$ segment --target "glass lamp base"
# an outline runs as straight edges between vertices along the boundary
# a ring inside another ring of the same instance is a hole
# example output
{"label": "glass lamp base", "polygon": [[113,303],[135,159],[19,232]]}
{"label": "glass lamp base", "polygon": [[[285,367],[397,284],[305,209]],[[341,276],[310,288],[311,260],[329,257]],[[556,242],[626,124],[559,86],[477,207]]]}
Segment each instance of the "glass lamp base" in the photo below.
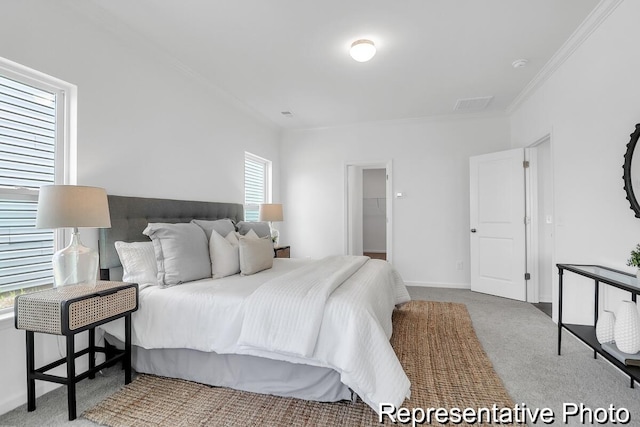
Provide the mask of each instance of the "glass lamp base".
{"label": "glass lamp base", "polygon": [[274,246],[276,247],[278,246],[279,238],[279,232],[277,229],[273,228],[271,230],[271,238]]}
{"label": "glass lamp base", "polygon": [[93,249],[84,246],[80,241],[77,229],[74,229],[70,244],[63,249],[55,253],[52,260],[54,277],[54,287],[60,287],[70,285],[82,285],[95,287],[97,281],[98,253]]}

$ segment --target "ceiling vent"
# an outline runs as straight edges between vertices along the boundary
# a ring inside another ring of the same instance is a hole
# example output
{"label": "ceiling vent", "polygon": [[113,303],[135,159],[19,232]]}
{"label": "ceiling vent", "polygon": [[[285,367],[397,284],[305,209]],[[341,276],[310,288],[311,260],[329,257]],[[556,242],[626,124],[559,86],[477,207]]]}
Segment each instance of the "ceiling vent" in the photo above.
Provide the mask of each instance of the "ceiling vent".
{"label": "ceiling vent", "polygon": [[456,105],[455,103],[454,111],[459,111],[480,110],[484,109],[489,105],[493,98],[493,96],[488,96],[486,97],[481,97],[461,99],[457,100]]}

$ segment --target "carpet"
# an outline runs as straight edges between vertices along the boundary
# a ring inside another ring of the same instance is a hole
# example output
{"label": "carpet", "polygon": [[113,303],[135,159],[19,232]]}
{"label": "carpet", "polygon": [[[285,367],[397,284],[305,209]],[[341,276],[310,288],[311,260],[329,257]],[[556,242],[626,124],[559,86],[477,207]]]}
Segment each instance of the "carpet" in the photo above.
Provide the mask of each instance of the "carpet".
{"label": "carpet", "polygon": [[[187,381],[140,374],[134,381],[86,412],[82,416],[96,423],[108,426],[220,426],[380,426],[378,417],[372,409],[359,400],[355,403],[347,402],[323,403],[265,395],[209,386]],[[394,311],[393,318],[394,331],[391,342],[411,382],[411,399],[405,401],[403,406],[410,408],[492,408],[494,404],[499,408],[513,408],[513,403],[477,338],[465,304],[422,301],[413,301]],[[386,425],[390,420],[385,416]]]}

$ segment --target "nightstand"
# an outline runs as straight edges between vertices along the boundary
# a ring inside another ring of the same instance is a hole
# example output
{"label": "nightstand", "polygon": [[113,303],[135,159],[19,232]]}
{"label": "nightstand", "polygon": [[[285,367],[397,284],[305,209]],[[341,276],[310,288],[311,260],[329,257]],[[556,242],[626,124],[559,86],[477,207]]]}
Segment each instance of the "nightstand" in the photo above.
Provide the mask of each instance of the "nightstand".
{"label": "nightstand", "polygon": [[277,258],[290,258],[290,246],[277,246],[279,247],[274,247],[274,257]]}
{"label": "nightstand", "polygon": [[[131,382],[131,313],[138,309],[138,284],[106,281],[99,281],[95,288],[82,285],[74,285],[55,288],[16,297],[15,302],[15,328],[26,330],[27,394],[27,408],[29,412],[36,409],[35,379],[67,385],[69,421],[76,419],[76,383],[86,378],[93,379],[99,370],[108,365],[121,360],[125,371],[125,385]],[[122,317],[125,317],[125,350],[117,352],[105,362],[95,367],[95,352],[106,353],[106,348],[95,346],[95,327]],[[35,369],[34,332],[62,335],[66,336],[66,357]],[[74,336],[81,331],[89,331],[89,343],[86,349],[76,352],[74,345]],[[75,375],[75,359],[85,354],[89,355],[89,369],[83,373]],[[67,377],[62,377],[44,373],[65,363],[67,368]]]}

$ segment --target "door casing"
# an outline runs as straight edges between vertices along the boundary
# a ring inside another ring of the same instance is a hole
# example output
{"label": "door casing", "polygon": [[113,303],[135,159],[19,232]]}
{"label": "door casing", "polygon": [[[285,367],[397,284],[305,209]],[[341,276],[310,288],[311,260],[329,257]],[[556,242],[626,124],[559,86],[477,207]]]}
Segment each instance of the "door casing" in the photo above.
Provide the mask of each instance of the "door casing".
{"label": "door casing", "polygon": [[[386,183],[386,256],[388,263],[393,263],[393,202],[392,169],[392,159],[385,161],[372,162],[362,161],[346,161],[344,167],[344,225],[345,235],[344,246],[344,254],[350,254],[350,239],[358,236],[359,233],[361,239],[361,233],[354,232],[351,228],[349,206],[355,201],[350,201],[351,194],[358,194],[349,187],[354,185],[350,178],[350,167],[360,168],[361,170],[366,169],[386,169],[387,178]],[[362,183],[360,179],[360,188]]]}

